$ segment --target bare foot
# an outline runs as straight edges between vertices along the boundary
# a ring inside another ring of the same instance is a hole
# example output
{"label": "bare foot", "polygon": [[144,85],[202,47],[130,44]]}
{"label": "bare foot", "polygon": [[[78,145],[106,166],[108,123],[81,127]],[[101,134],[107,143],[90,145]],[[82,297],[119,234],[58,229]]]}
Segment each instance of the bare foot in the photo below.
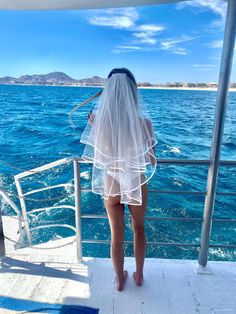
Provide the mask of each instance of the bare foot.
{"label": "bare foot", "polygon": [[133,272],[133,276],[137,286],[142,286],[143,282],[143,276],[139,275],[135,272]]}
{"label": "bare foot", "polygon": [[128,275],[128,273],[125,269],[123,272],[123,277],[122,281],[119,281],[116,275],[115,279],[117,283],[117,289],[118,291],[122,291],[124,289],[124,285],[127,277]]}

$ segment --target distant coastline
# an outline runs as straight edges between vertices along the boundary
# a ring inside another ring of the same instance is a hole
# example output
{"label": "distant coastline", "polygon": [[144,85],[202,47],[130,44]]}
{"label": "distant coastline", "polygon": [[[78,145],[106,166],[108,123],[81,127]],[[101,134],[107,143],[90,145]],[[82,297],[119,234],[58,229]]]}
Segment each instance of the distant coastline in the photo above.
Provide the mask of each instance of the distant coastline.
{"label": "distant coastline", "polygon": [[[147,89],[154,90],[179,90],[200,91],[216,91],[219,89],[215,88],[193,87],[181,87],[161,86],[138,86],[138,89],[142,89],[149,90]],[[14,84],[0,83],[0,87],[1,85],[14,86],[37,86],[56,87],[60,87],[87,88],[104,88],[104,85],[76,85],[64,84],[66,85],[60,84],[28,84],[20,83]],[[236,92],[236,88],[229,88],[229,91],[232,92]]]}
{"label": "distant coastline", "polygon": [[[140,86],[139,89],[152,89],[169,90],[183,90],[200,91],[216,91],[219,89],[217,88],[211,88],[195,87],[164,87],[152,86],[148,87]],[[229,91],[234,92],[236,92],[236,88],[229,88]]]}
{"label": "distant coastline", "polygon": [[[0,85],[11,85],[15,86],[19,85],[30,86],[51,86],[80,87],[84,87],[103,88],[106,81],[106,79],[98,76],[94,76],[87,78],[79,79],[75,79],[62,72],[55,71],[47,74],[43,74],[23,75],[17,78],[13,77],[7,76],[0,78]],[[138,82],[137,84],[139,89],[149,89],[172,90],[189,90],[196,91],[194,90],[205,91],[217,91],[219,85],[215,82],[206,82],[208,83],[200,82],[173,82],[159,83],[153,84],[149,82]],[[230,85],[230,91],[236,92],[236,83],[231,82]]]}

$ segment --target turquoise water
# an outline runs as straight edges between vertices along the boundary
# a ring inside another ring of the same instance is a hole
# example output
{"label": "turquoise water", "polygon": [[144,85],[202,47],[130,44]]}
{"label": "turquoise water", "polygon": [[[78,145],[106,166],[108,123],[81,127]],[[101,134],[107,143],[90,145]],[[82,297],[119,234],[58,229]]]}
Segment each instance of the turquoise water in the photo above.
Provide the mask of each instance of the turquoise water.
{"label": "turquoise water", "polygon": [[[82,108],[75,114],[74,119],[77,129],[73,131],[68,122],[68,114],[75,104],[83,101],[94,94],[99,88],[50,87],[46,86],[14,86],[0,85],[0,168],[0,183],[19,206],[13,175],[21,172],[65,157],[80,156],[83,146],[79,141],[87,120],[87,114],[94,105],[94,102]],[[158,142],[156,149],[157,158],[190,159],[209,159],[216,100],[216,92],[204,91],[157,90],[140,90],[142,102],[152,118],[155,132]],[[149,189],[184,191],[206,191],[207,166],[186,166],[158,165],[156,173],[148,184]],[[147,216],[170,217],[191,217],[202,218],[204,203],[204,195],[159,194],[149,192]],[[146,220],[147,241],[200,243],[201,222],[183,222],[161,220],[153,221]],[[228,103],[221,155],[221,159],[236,160],[236,93],[230,93]],[[23,188],[25,192],[34,188],[61,183],[73,183],[73,172],[71,164],[22,180]],[[26,202],[28,209],[54,205],[73,204],[74,199],[72,186],[31,195]],[[147,246],[147,257],[190,258],[198,258],[198,247]],[[82,224],[83,239],[110,239],[110,231],[107,219],[83,219]],[[31,227],[39,225],[47,221],[58,221],[74,225],[74,212],[68,209],[60,209],[56,211],[48,210],[44,213],[31,215]],[[218,222],[213,224],[211,239],[211,243],[236,244],[236,224]],[[236,218],[236,196],[217,195],[214,213],[214,218]],[[220,167],[217,192],[235,192],[236,167]],[[100,196],[87,192],[82,192],[82,214],[106,213]],[[58,228],[43,229],[33,232],[33,243],[43,242],[53,238],[64,237],[74,234],[70,229]],[[235,250],[220,248],[210,248],[209,260],[236,260]],[[83,255],[109,256],[109,245],[83,244]],[[90,188],[91,168],[86,165],[82,165],[81,173],[82,187]],[[125,222],[125,236],[127,240],[132,240],[131,222],[128,218]],[[125,256],[133,256],[133,245],[125,245]],[[2,200],[3,210],[8,213],[13,212]],[[128,207],[124,210],[129,213]]]}

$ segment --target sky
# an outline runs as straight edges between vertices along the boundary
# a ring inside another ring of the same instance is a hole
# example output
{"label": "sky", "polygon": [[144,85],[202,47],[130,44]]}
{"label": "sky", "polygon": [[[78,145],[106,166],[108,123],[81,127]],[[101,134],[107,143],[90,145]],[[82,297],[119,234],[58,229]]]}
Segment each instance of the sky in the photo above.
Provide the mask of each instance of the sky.
{"label": "sky", "polygon": [[[55,71],[62,71],[73,78],[79,79],[97,75],[105,78],[113,67],[126,67],[132,71],[138,82],[162,83],[167,82],[218,82],[221,52],[222,48],[226,10],[226,2],[222,0],[195,0],[169,4],[141,7],[95,10],[33,11],[0,11],[0,77],[7,76],[17,77],[27,74],[43,74]],[[231,81],[236,83],[236,57],[234,57]]]}

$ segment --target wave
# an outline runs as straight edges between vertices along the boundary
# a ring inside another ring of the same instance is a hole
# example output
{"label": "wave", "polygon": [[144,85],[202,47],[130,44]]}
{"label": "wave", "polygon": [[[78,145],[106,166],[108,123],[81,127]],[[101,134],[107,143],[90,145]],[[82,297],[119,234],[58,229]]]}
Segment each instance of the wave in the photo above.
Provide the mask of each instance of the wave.
{"label": "wave", "polygon": [[177,153],[175,154],[180,153],[180,149],[177,147],[172,147],[170,151],[170,152]]}
{"label": "wave", "polygon": [[174,178],[173,181],[173,185],[176,185],[182,187],[184,183],[185,182],[177,178]]}
{"label": "wave", "polygon": [[174,146],[170,147],[172,146],[166,145],[168,148],[167,150],[162,150],[163,153],[167,152],[171,152],[175,154],[177,154],[181,153],[180,149],[178,147]]}
{"label": "wave", "polygon": [[232,136],[228,136],[225,142],[222,143],[222,145],[223,145],[230,148],[235,148],[236,146],[236,138],[235,140]]}
{"label": "wave", "polygon": [[80,178],[83,178],[87,180],[91,179],[90,178],[90,172],[88,171],[83,171],[85,172],[81,172],[80,176],[82,177]]}

